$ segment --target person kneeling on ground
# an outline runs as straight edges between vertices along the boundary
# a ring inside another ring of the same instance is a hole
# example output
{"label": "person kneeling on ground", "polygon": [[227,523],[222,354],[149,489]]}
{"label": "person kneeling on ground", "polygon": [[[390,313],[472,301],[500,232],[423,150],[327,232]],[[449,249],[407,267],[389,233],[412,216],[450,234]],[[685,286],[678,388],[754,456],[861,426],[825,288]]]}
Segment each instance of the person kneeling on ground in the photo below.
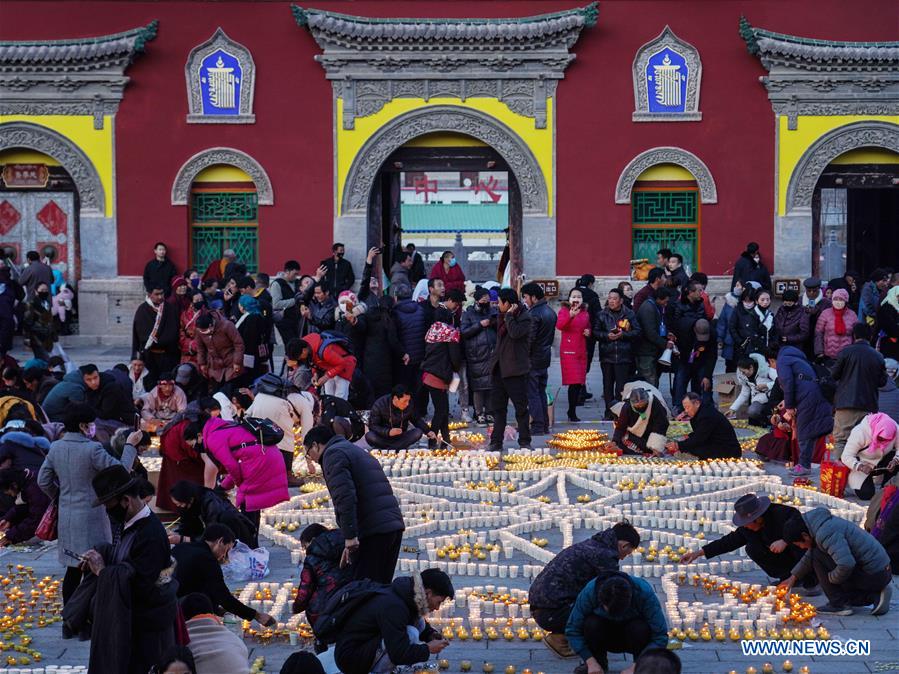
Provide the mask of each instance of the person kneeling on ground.
{"label": "person kneeling on ground", "polygon": [[666,448],[673,453],[678,451],[692,454],[700,459],[740,458],[742,450],[733,427],[723,414],[711,403],[703,402],[700,396],[693,392],[688,392],[683,399],[684,412],[690,417],[692,432],[684,440],[667,442]]}
{"label": "person kneeling on ground", "polygon": [[790,589],[798,579],[813,569],[829,601],[826,605],[817,609],[819,614],[848,616],[853,614],[853,606],[875,605],[871,615],[882,615],[889,612],[891,571],[889,557],[880,542],[853,522],[832,515],[828,509],[820,507],[788,521],[784,527],[784,540],[807,551],[794,568],[791,575],[778,586]]}
{"label": "person kneeling on ground", "polygon": [[[586,662],[574,671],[590,674],[604,674],[608,669],[608,652],[630,652],[635,660],[648,648],[666,648],[668,643],[667,624],[663,610],[651,585],[645,580],[619,572],[603,571],[583,588],[574,604],[565,632],[572,649]],[[634,674],[634,664],[624,670],[620,674]]]}
{"label": "person kneeling on ground", "polygon": [[[27,541],[34,537],[37,528],[51,500],[37,484],[37,471],[26,469],[7,469],[0,471],[0,491],[12,500],[13,505],[0,519],[0,532],[5,534],[0,540],[0,547]],[[23,503],[16,503],[19,499]]]}
{"label": "person kneeling on ground", "polygon": [[369,431],[365,436],[366,442],[373,448],[395,450],[406,449],[418,442],[424,434],[429,440],[436,441],[436,435],[416,412],[415,406],[411,404],[412,395],[404,385],[398,385],[393,388],[391,393],[376,400],[372,405],[369,418]]}
{"label": "person kneeling on ground", "polygon": [[756,426],[766,427],[771,408],[769,401],[770,395],[778,374],[770,368],[763,354],[753,353],[743,358],[738,363],[737,383],[741,386],[740,393],[726,414],[727,418],[734,418],[748,405],[747,414],[749,423]]}
{"label": "person kneeling on ground", "polygon": [[550,633],[543,640],[551,650],[565,658],[573,655],[563,634],[573,606],[578,595],[587,583],[603,570],[618,570],[619,562],[631,554],[640,542],[640,536],[634,527],[625,521],[594,535],[588,539],[564,549],[547,564],[531,585],[529,592],[529,603],[532,616],[540,627]]}
{"label": "person kneeling on ground", "polygon": [[194,657],[197,674],[249,674],[248,650],[243,640],[222,624],[221,618],[214,613],[214,608],[209,597],[201,593],[191,593],[181,598],[180,605],[190,639],[190,649]]}
{"label": "person kneeling on ground", "polygon": [[266,613],[258,612],[238,600],[229,590],[220,567],[228,562],[228,554],[235,544],[235,534],[224,524],[210,524],[206,529],[201,540],[175,545],[172,549],[172,555],[176,561],[174,575],[178,583],[178,594],[179,598],[195,592],[208,596],[218,612],[229,612],[247,621],[255,619],[264,626],[271,626],[276,623],[275,619]]}
{"label": "person kneeling on ground", "polygon": [[873,497],[875,492],[875,470],[880,476],[879,482],[883,485],[899,470],[899,460],[896,456],[899,445],[899,429],[896,422],[884,413],[878,412],[864,417],[851,431],[840,459],[842,463],[850,468],[848,482],[859,499],[867,501]]}
{"label": "person kneeling on ground", "polygon": [[454,589],[448,575],[437,569],[425,569],[422,573],[395,578],[389,586],[384,586],[350,613],[341,627],[334,652],[336,664],[344,674],[359,674],[389,672],[399,665],[412,665],[427,661],[431,654],[439,654],[449,643],[424,621],[424,616],[438,609],[445,600],[454,598]]}
{"label": "person kneeling on ground", "polygon": [[298,586],[292,609],[293,615],[306,611],[306,621],[314,628],[319,615],[332,594],[353,579],[353,569],[349,566],[340,564],[344,549],[344,538],[340,529],[328,529],[320,524],[314,523],[307,526],[300,535],[300,542],[305,552],[305,556]]}
{"label": "person kneeling on ground", "polygon": [[[780,581],[790,576],[792,570],[802,557],[804,553],[795,546],[786,543],[783,537],[784,526],[791,518],[801,516],[800,511],[790,506],[772,503],[768,497],[746,494],[737,500],[734,506],[733,524],[738,528],[717,540],[708,543],[698,550],[685,554],[681,559],[681,563],[688,564],[700,557],[708,559],[737,550],[745,546],[747,555],[770,577]],[[808,572],[801,580],[807,596],[817,596],[821,594],[814,572]]]}
{"label": "person kneeling on ground", "polygon": [[625,454],[664,453],[666,436],[669,425],[667,410],[662,402],[651,391],[641,388],[633,388],[626,403],[622,404],[616,421],[612,440]]}

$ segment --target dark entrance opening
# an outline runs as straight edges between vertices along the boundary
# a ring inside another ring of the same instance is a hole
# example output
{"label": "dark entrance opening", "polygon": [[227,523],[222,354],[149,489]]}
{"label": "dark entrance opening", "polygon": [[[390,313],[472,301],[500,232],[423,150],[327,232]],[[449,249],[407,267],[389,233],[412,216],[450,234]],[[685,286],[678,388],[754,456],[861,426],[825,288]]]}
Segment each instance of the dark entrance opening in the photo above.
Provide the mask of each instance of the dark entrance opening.
{"label": "dark entrance opening", "polygon": [[516,178],[503,158],[489,146],[469,147],[401,147],[385,161],[375,181],[368,212],[367,245],[382,248],[381,263],[384,270],[389,270],[403,245],[412,242],[425,260],[426,276],[442,250],[453,250],[468,279],[477,282],[502,279],[503,264],[511,264],[510,273],[521,268],[521,196]]}
{"label": "dark entrance opening", "polygon": [[813,227],[813,273],[825,280],[840,276],[848,269],[857,271],[865,281],[878,267],[894,267],[896,263],[896,252],[899,248],[899,187],[893,183],[899,176],[899,165],[839,165],[831,164],[825,170],[817,184],[812,203]]}

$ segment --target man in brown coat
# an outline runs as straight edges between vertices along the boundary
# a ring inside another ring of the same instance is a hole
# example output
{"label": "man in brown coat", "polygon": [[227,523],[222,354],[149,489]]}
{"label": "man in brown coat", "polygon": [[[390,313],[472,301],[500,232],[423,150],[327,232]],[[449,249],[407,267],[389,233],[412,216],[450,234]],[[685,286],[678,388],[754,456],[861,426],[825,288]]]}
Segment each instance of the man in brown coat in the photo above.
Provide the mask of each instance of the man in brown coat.
{"label": "man in brown coat", "polygon": [[228,393],[243,372],[244,348],[243,340],[234,324],[218,315],[211,312],[201,315],[197,320],[197,347],[199,368],[202,375],[208,379],[214,390],[224,390]]}

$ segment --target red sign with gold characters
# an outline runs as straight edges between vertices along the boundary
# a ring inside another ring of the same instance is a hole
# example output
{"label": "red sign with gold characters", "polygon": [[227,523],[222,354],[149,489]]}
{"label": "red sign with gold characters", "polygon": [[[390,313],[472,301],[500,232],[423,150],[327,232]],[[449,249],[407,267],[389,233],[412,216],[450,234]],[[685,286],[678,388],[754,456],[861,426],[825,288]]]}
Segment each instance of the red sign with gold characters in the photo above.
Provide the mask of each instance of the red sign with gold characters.
{"label": "red sign with gold characters", "polygon": [[43,188],[47,186],[49,175],[49,170],[47,166],[43,164],[8,164],[3,167],[2,177],[6,187],[31,188]]}

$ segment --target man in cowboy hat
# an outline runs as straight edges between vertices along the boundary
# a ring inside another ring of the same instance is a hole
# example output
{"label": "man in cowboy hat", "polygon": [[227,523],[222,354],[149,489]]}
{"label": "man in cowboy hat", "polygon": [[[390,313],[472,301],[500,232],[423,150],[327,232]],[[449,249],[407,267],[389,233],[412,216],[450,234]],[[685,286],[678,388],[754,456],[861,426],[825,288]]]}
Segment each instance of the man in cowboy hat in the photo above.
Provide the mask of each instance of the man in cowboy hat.
{"label": "man in cowboy hat", "polygon": [[139,496],[139,483],[122,465],[115,465],[98,472],[91,482],[97,497],[94,505],[104,505],[111,522],[124,526],[119,540],[112,546],[105,544],[84,553],[84,565],[95,577],[93,625],[89,669],[93,671],[112,671],[142,674],[157,662],[163,653],[174,644],[174,624],[177,606],[176,583],[171,582],[171,554],[166,531],[160,521]]}
{"label": "man in cowboy hat", "polygon": [[[737,550],[745,546],[747,555],[773,579],[780,581],[790,576],[791,571],[803,556],[803,551],[783,540],[783,527],[790,518],[801,515],[796,508],[779,504],[772,504],[767,496],[750,493],[739,498],[734,505],[733,523],[737,528],[732,532],[715,541],[710,542],[698,550],[684,554],[681,563],[690,563],[700,557],[708,559]],[[814,573],[809,573],[801,579],[806,596],[816,596],[821,594]]]}

